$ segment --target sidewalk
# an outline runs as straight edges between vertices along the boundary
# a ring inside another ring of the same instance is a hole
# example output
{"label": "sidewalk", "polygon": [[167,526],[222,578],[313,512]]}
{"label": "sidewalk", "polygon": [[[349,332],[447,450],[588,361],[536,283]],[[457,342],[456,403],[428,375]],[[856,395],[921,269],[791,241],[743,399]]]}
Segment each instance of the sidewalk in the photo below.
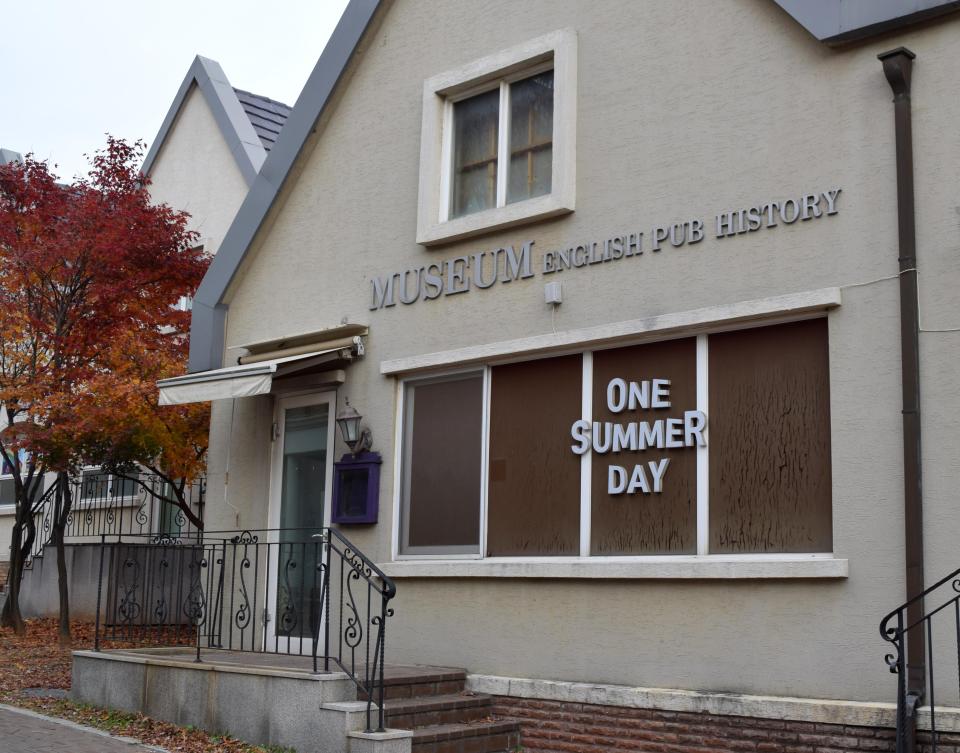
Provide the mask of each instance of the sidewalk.
{"label": "sidewalk", "polygon": [[0,753],[107,753],[151,753],[163,752],[160,748],[142,745],[128,738],[115,737],[103,732],[67,721],[41,715],[31,711],[0,704]]}

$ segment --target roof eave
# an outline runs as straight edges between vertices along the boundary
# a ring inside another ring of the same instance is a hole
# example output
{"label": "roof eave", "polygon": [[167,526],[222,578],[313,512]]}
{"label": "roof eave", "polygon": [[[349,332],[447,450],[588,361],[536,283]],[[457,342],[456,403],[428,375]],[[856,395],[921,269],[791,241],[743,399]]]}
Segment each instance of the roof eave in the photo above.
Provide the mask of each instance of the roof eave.
{"label": "roof eave", "polygon": [[839,46],[861,40],[960,10],[960,0],[888,0],[881,2],[874,0],[774,0],[778,5],[816,39],[828,46]]}

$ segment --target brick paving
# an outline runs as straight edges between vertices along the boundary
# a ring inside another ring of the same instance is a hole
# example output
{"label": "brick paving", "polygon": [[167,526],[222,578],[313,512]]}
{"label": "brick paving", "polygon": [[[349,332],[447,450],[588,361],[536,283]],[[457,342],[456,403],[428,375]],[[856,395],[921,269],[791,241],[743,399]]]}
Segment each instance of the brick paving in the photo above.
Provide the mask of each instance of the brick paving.
{"label": "brick paving", "polygon": [[129,739],[117,737],[64,720],[58,720],[28,711],[0,705],[0,753],[98,753],[155,753],[163,749],[143,745]]}

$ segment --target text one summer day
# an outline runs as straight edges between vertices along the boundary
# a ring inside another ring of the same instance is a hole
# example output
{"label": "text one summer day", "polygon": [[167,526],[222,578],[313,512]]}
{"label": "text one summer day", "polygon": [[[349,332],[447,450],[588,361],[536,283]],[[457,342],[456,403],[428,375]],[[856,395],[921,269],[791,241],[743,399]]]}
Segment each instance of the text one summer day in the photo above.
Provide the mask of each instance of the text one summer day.
{"label": "text one summer day", "polygon": [[[600,454],[625,452],[640,452],[649,449],[676,449],[706,445],[704,434],[707,420],[704,411],[688,410],[682,416],[620,423],[578,420],[571,426],[571,435],[575,442],[571,447],[574,453],[582,455],[590,451]],[[606,390],[607,407],[613,413],[619,414],[625,411],[669,409],[671,405],[670,396],[670,379],[655,379],[629,382],[621,378],[613,378],[608,384]],[[667,456],[654,460],[636,464],[631,468],[615,464],[608,465],[608,491],[609,495],[662,493],[664,479],[670,460]]]}

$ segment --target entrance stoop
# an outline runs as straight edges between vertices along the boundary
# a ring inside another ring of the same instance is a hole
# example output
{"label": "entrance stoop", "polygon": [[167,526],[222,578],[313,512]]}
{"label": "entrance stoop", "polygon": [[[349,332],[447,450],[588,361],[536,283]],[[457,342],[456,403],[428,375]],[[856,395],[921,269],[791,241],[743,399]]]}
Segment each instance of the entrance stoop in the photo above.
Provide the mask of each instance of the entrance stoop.
{"label": "entrance stoop", "polygon": [[520,728],[516,722],[496,720],[492,715],[492,696],[465,691],[466,674],[463,670],[423,667],[414,670],[388,672],[385,678],[385,716],[388,727],[413,731],[412,753],[511,753],[520,746]]}
{"label": "entrance stoop", "polygon": [[386,731],[366,733],[367,702],[352,679],[342,671],[313,673],[311,657],[203,649],[198,664],[195,649],[181,647],[73,652],[72,698],[98,706],[138,712],[157,719],[198,727],[214,733],[228,733],[249,743],[293,748],[300,753],[512,753],[519,745],[519,724],[497,720],[492,717],[492,697],[465,691],[466,672],[458,669],[388,665],[384,671]]}

